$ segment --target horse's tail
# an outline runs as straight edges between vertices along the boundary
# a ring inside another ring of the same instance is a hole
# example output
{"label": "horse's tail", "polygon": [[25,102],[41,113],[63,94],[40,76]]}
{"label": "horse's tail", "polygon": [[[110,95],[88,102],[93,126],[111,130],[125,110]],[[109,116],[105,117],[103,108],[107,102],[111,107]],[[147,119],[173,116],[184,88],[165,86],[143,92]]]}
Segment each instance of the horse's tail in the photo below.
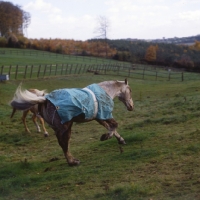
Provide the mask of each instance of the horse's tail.
{"label": "horse's tail", "polygon": [[10,101],[10,105],[13,107],[13,114],[10,116],[13,116],[15,111],[14,110],[27,110],[29,109],[36,104],[42,103],[46,101],[46,100],[45,96],[37,96],[37,95],[33,93],[28,91],[29,90],[22,90],[21,85],[22,84],[20,84],[17,89],[11,102]]}

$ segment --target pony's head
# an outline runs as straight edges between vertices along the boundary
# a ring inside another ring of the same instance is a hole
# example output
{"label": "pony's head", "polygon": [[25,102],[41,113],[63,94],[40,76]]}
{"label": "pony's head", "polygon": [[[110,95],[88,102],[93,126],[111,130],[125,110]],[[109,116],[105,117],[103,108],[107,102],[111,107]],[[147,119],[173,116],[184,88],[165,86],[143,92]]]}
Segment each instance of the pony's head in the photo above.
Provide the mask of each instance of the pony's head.
{"label": "pony's head", "polygon": [[118,96],[119,100],[123,102],[126,107],[128,111],[132,111],[134,109],[134,105],[131,94],[131,89],[129,85],[128,86],[128,82],[126,78],[122,85],[120,92]]}

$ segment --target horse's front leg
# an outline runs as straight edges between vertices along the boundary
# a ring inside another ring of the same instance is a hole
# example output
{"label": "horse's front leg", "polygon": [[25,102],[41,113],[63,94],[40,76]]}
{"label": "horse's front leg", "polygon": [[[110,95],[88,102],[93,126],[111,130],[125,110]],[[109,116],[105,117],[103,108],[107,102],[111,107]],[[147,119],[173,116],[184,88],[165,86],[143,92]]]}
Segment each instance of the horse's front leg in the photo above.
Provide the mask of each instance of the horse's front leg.
{"label": "horse's front leg", "polygon": [[114,135],[118,141],[119,144],[126,144],[125,141],[119,134],[116,130],[117,126],[118,128],[118,124],[113,118],[111,119],[106,120],[102,120],[96,119],[97,123],[98,122],[106,128],[109,132],[105,134],[102,135],[100,139],[102,141],[112,138],[113,136]]}

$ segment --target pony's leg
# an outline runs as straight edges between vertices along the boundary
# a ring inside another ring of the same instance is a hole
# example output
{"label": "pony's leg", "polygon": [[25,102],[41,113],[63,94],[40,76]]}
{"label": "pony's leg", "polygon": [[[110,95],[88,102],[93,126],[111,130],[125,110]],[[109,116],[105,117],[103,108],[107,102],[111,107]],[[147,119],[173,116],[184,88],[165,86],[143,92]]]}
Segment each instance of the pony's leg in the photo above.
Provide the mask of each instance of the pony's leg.
{"label": "pony's leg", "polygon": [[102,120],[96,119],[97,123],[98,122],[106,128],[109,132],[105,134],[102,135],[100,139],[102,141],[112,138],[113,136],[114,135],[118,141],[119,144],[126,144],[125,141],[116,130],[116,129],[118,125],[118,124],[113,118],[111,119],[106,120]]}
{"label": "pony's leg", "polygon": [[39,115],[37,115],[38,120],[39,119],[42,126],[44,132],[44,136],[46,137],[50,136],[49,135],[45,127],[43,118]]}
{"label": "pony's leg", "polygon": [[41,130],[39,124],[37,122],[37,118],[35,113],[33,113],[32,118],[34,124],[35,124],[37,131],[37,132],[41,132]]}
{"label": "pony's leg", "polygon": [[23,111],[23,113],[22,118],[21,118],[24,125],[25,129],[26,132],[31,133],[27,126],[26,119],[27,113],[28,115],[29,110],[27,110]]}
{"label": "pony's leg", "polygon": [[64,130],[62,129],[58,131],[56,131],[56,135],[58,140],[58,142],[62,149],[64,153],[65,157],[67,161],[70,166],[75,166],[80,164],[80,161],[72,156],[72,155],[69,150],[69,145],[71,134],[71,129],[73,122],[66,122],[64,126]]}

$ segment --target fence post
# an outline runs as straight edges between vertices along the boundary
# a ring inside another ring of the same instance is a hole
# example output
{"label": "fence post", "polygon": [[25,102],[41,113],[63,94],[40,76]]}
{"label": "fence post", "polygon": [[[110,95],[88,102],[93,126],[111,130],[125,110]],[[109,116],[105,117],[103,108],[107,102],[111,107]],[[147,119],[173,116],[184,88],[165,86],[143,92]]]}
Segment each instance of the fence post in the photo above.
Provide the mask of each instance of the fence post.
{"label": "fence post", "polygon": [[62,63],[61,74],[62,76],[63,73],[63,65]]}
{"label": "fence post", "polygon": [[1,74],[3,74],[3,71],[4,65],[2,65],[1,70]]}
{"label": "fence post", "polygon": [[85,73],[86,69],[86,65],[85,63],[82,73]]}
{"label": "fence post", "polygon": [[56,77],[57,71],[57,65],[56,63],[55,75]]}
{"label": "fence post", "polygon": [[16,66],[15,79],[17,79],[18,69],[18,65]]}
{"label": "fence post", "polygon": [[144,78],[145,72],[145,68],[144,66],[143,73],[143,80]]}
{"label": "fence post", "polygon": [[37,78],[38,78],[40,73],[41,65],[39,65],[38,73],[37,74]]}
{"label": "fence post", "polygon": [[26,79],[27,69],[28,66],[26,64],[25,68],[24,79]]}
{"label": "fence post", "polygon": [[52,63],[50,66],[49,76],[50,75],[51,76],[52,67]]}
{"label": "fence post", "polygon": [[106,74],[106,70],[108,66],[107,64],[107,66],[103,66],[104,68],[104,74]]}
{"label": "fence post", "polygon": [[66,64],[65,75],[67,74],[68,68],[68,64]]}
{"label": "fence post", "polygon": [[33,65],[31,65],[30,79],[31,78],[32,78]]}
{"label": "fence post", "polygon": [[46,71],[47,66],[46,64],[44,70],[43,74],[43,78],[44,78]]}
{"label": "fence post", "polygon": [[11,71],[12,65],[10,65],[9,70],[9,80],[11,76]]}
{"label": "fence post", "polygon": [[130,77],[130,71],[131,67],[130,66],[128,72],[129,70],[128,74],[128,77]]}
{"label": "fence post", "polygon": [[71,64],[70,73],[71,74],[73,64]]}
{"label": "fence post", "polygon": [[77,63],[74,74],[76,74],[77,69],[78,65]]}
{"label": "fence post", "polygon": [[82,68],[82,63],[79,69],[78,73],[79,75]]}

